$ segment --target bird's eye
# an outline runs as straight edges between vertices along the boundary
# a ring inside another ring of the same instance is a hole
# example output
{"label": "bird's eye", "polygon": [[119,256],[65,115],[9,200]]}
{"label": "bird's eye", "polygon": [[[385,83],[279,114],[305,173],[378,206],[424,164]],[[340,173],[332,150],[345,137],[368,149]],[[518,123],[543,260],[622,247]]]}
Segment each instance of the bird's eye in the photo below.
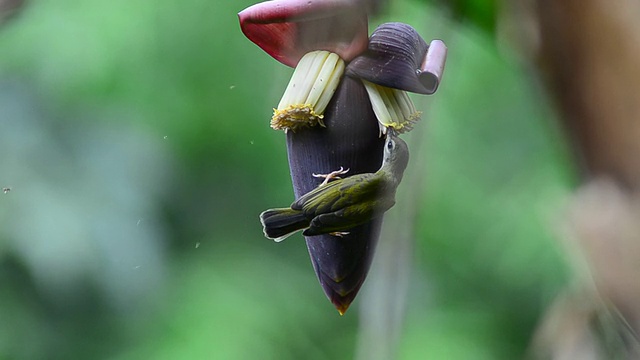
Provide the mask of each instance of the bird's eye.
{"label": "bird's eye", "polygon": [[389,140],[391,141],[388,141],[387,145],[387,149],[389,150],[393,150],[395,144],[394,144],[393,140]]}

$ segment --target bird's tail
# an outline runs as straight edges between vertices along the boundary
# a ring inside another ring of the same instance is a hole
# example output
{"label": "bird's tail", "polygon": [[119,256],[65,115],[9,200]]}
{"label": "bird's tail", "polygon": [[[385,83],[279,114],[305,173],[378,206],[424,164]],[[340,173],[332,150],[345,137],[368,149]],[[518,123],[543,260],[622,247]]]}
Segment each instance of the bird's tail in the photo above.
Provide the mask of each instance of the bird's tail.
{"label": "bird's tail", "polygon": [[263,226],[263,231],[266,237],[278,242],[282,241],[292,234],[309,226],[309,220],[307,220],[301,211],[288,208],[280,208],[276,209],[270,209],[265,211],[260,214],[260,220]]}

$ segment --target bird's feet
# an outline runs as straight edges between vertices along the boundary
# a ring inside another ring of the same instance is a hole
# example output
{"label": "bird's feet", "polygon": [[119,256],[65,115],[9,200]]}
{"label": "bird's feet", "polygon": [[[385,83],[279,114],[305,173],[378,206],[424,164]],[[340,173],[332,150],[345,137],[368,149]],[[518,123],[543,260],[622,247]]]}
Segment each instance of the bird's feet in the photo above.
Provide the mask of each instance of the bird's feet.
{"label": "bird's feet", "polygon": [[322,186],[325,185],[331,180],[336,179],[340,179],[340,175],[346,174],[349,170],[350,169],[343,169],[343,167],[340,167],[340,169],[336,171],[334,171],[328,174],[317,174],[313,173],[312,176],[318,178],[322,178],[326,179],[318,186]]}
{"label": "bird's feet", "polygon": [[330,234],[330,235],[338,237],[343,237],[349,234],[351,232],[333,232],[331,233]]}

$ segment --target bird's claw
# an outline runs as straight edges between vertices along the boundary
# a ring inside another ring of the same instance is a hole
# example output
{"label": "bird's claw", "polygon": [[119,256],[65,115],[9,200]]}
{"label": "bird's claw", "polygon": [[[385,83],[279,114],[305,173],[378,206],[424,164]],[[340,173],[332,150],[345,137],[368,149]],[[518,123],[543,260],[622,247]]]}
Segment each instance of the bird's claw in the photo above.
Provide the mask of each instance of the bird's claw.
{"label": "bird's claw", "polygon": [[330,234],[330,235],[338,237],[343,237],[349,234],[351,232],[333,232],[331,233]]}
{"label": "bird's claw", "polygon": [[325,185],[331,180],[336,179],[340,179],[339,175],[343,175],[347,173],[350,169],[345,169],[341,166],[340,169],[332,172],[328,174],[318,174],[312,173],[312,176],[318,178],[322,178],[326,179],[318,186],[322,186]]}

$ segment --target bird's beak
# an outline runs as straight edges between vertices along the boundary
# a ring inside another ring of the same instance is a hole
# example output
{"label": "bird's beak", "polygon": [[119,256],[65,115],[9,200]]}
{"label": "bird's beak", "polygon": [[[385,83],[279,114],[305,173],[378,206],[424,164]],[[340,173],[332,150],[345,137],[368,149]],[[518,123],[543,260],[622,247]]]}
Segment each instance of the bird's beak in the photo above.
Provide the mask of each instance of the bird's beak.
{"label": "bird's beak", "polygon": [[396,130],[391,127],[388,127],[387,130],[387,138],[392,137],[397,137],[397,135],[395,131]]}

